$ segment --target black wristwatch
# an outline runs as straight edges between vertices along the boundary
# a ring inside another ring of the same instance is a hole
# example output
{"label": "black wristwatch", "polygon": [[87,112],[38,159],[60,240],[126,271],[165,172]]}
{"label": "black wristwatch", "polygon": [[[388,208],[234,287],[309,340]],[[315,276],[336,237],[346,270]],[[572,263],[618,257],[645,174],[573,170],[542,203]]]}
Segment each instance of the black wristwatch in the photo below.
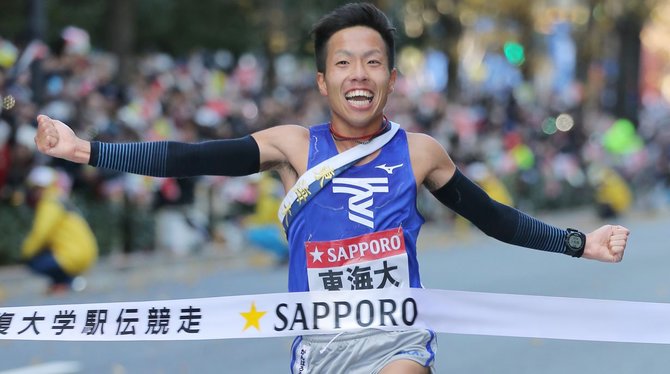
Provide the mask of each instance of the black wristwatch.
{"label": "black wristwatch", "polygon": [[581,257],[584,251],[586,240],[585,234],[577,230],[568,227],[565,237],[564,242],[565,250],[565,254],[569,255],[573,257]]}

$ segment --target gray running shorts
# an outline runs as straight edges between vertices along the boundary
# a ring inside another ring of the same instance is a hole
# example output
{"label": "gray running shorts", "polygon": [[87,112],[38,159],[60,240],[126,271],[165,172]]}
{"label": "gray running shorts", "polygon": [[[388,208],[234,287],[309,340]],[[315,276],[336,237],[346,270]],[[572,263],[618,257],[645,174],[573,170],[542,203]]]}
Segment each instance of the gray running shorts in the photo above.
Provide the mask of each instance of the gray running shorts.
{"label": "gray running shorts", "polygon": [[375,329],[369,329],[356,332],[345,332],[341,334],[298,336],[292,344],[291,374],[326,374],[333,373],[376,374],[391,362],[401,359],[405,359],[414,361],[425,367],[429,367],[431,372],[434,373],[435,352],[437,347],[437,337],[435,332],[428,330],[386,331]]}

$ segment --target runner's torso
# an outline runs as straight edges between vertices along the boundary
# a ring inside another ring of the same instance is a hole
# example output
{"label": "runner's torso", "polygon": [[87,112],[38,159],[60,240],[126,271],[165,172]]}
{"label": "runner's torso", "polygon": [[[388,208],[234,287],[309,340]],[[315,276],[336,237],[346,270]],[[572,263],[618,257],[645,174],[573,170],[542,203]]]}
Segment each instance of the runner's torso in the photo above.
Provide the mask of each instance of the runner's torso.
{"label": "runner's torso", "polygon": [[[389,287],[421,287],[416,252],[416,239],[424,220],[416,208],[416,197],[417,189],[410,161],[406,132],[400,130],[383,148],[376,158],[364,165],[353,166],[336,177],[314,196],[307,206],[292,219],[288,229],[288,237],[290,250],[289,291],[366,289]],[[338,151],[326,124],[311,127],[308,169],[335,155]]]}

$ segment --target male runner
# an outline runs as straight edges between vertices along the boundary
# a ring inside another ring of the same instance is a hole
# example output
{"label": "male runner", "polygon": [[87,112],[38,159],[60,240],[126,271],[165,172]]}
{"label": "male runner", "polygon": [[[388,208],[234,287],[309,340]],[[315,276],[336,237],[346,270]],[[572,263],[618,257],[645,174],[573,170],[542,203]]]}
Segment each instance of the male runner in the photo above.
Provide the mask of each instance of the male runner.
{"label": "male runner", "polygon": [[[629,233],[625,227],[606,225],[588,234],[553,227],[492,199],[458,170],[443,147],[428,135],[398,130],[386,144],[339,174],[326,167],[308,172],[313,167],[363,143],[372,142],[394,132],[397,126],[384,117],[383,110],[396,82],[394,29],[385,15],[371,4],[357,3],[343,6],[322,18],[313,29],[319,91],[328,101],[331,111],[330,122],[316,126],[282,125],[263,130],[239,139],[210,141],[196,144],[165,142],[114,144],[86,141],[77,137],[65,124],[42,115],[38,117],[37,147],[44,153],[76,162],[152,176],[186,177],[205,174],[239,176],[272,169],[278,171],[285,189],[306,207],[298,211],[287,209],[282,212],[290,246],[289,291],[352,289],[390,287],[421,287],[415,240],[424,221],[416,207],[417,189],[423,184],[442,203],[467,219],[493,238],[519,246],[609,262],[621,262]],[[398,332],[367,331],[330,336],[306,336],[296,338],[293,347],[292,372],[328,373],[333,372],[372,373],[427,373],[432,371],[436,341],[433,331],[417,330]],[[304,186],[299,178],[313,173],[323,188],[318,193]],[[356,249],[348,251],[333,250],[340,247]]]}

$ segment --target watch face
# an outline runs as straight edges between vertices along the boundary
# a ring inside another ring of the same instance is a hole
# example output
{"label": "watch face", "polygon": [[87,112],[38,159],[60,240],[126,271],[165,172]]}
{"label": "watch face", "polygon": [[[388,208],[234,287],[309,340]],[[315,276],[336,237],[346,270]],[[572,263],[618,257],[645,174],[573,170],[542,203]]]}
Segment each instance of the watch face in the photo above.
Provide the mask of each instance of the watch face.
{"label": "watch face", "polygon": [[582,238],[579,235],[575,234],[571,234],[568,239],[568,243],[571,248],[577,249],[581,249],[583,242]]}

